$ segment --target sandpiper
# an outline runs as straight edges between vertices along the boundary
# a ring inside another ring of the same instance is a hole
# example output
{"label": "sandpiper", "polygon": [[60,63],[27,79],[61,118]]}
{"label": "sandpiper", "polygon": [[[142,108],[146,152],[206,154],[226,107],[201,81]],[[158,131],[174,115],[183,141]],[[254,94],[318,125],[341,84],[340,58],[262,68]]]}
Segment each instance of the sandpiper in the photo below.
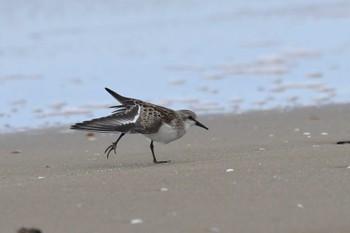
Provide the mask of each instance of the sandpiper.
{"label": "sandpiper", "polygon": [[140,133],[151,140],[150,147],[152,154],[154,163],[166,163],[170,161],[158,161],[155,156],[153,143],[154,141],[166,144],[171,142],[183,136],[191,126],[196,125],[205,129],[208,130],[206,126],[196,120],[196,114],[189,110],[180,110],[176,111],[171,109],[139,100],[122,96],[107,88],[105,88],[113,97],[121,103],[121,105],[111,106],[114,110],[111,115],[86,121],[72,125],[71,129],[106,133],[119,132],[121,133],[117,140],[110,145],[105,151],[107,154],[107,159],[112,150],[116,153],[117,144],[126,133],[133,134]]}

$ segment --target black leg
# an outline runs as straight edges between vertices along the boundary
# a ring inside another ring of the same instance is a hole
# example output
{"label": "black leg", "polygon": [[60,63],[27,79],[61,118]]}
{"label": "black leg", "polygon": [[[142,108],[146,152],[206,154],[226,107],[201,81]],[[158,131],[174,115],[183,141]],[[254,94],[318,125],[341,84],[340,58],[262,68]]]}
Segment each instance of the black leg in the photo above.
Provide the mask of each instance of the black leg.
{"label": "black leg", "polygon": [[107,159],[109,158],[109,154],[112,153],[110,152],[114,150],[114,153],[116,153],[116,148],[119,141],[125,134],[126,133],[121,133],[117,140],[108,147],[107,148],[104,153],[107,153]]}
{"label": "black leg", "polygon": [[154,148],[153,141],[152,139],[150,146],[151,152],[152,150],[153,161],[155,164],[166,163],[171,162],[169,161],[157,161],[157,160],[154,153]]}
{"label": "black leg", "polygon": [[341,144],[350,144],[350,141],[339,141],[336,143],[340,145]]}

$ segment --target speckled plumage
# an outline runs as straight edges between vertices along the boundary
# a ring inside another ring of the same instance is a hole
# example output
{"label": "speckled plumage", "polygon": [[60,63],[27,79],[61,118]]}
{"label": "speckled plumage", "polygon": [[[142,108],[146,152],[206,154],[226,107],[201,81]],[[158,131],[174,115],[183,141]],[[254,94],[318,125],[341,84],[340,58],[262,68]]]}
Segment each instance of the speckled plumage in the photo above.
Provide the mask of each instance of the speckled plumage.
{"label": "speckled plumage", "polygon": [[116,99],[121,103],[121,105],[111,106],[114,110],[111,115],[86,121],[72,125],[70,129],[100,132],[121,132],[119,139],[106,149],[107,159],[111,151],[116,152],[117,142],[127,133],[132,134],[139,133],[151,139],[151,149],[154,163],[162,163],[168,161],[157,161],[153,149],[153,141],[168,143],[182,137],[191,126],[196,125],[206,129],[208,128],[196,120],[196,114],[189,110],[183,110],[175,111],[171,109],[139,100],[122,96],[107,88],[105,89]]}

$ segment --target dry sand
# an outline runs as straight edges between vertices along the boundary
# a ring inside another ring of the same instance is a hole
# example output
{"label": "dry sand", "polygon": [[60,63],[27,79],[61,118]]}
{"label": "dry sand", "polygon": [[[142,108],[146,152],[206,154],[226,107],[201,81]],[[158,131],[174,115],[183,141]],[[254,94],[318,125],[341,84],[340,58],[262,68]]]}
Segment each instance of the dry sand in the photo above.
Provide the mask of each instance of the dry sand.
{"label": "dry sand", "polygon": [[294,109],[290,111],[275,111],[252,112],[239,115],[220,115],[200,117],[200,121],[210,127],[209,131],[195,127],[181,139],[165,146],[154,144],[158,159],[172,159],[170,164],[153,165],[148,143],[143,136],[128,135],[121,140],[117,152],[107,160],[102,151],[115,139],[118,135],[97,135],[88,138],[84,133],[61,128],[0,135],[0,232],[14,232],[22,226],[40,228],[44,233],[91,232],[101,233],[120,232],[232,232],[262,233],[285,232],[289,233],[306,232],[350,232],[350,167],[350,145],[335,145],[336,141],[350,139],[350,105],[331,106]]}

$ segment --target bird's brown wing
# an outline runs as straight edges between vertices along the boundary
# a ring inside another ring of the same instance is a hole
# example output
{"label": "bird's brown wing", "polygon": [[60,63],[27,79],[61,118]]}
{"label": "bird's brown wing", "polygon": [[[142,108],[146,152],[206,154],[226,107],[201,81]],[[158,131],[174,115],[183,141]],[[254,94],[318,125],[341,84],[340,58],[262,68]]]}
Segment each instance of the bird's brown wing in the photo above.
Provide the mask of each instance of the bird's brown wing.
{"label": "bird's brown wing", "polygon": [[160,127],[163,123],[170,124],[172,120],[177,118],[177,116],[176,112],[170,109],[160,106],[148,103],[142,101],[136,100],[136,104],[141,106],[141,110],[140,117],[138,120],[140,127],[135,130],[139,133],[146,134],[154,133],[158,132],[158,131]]}

